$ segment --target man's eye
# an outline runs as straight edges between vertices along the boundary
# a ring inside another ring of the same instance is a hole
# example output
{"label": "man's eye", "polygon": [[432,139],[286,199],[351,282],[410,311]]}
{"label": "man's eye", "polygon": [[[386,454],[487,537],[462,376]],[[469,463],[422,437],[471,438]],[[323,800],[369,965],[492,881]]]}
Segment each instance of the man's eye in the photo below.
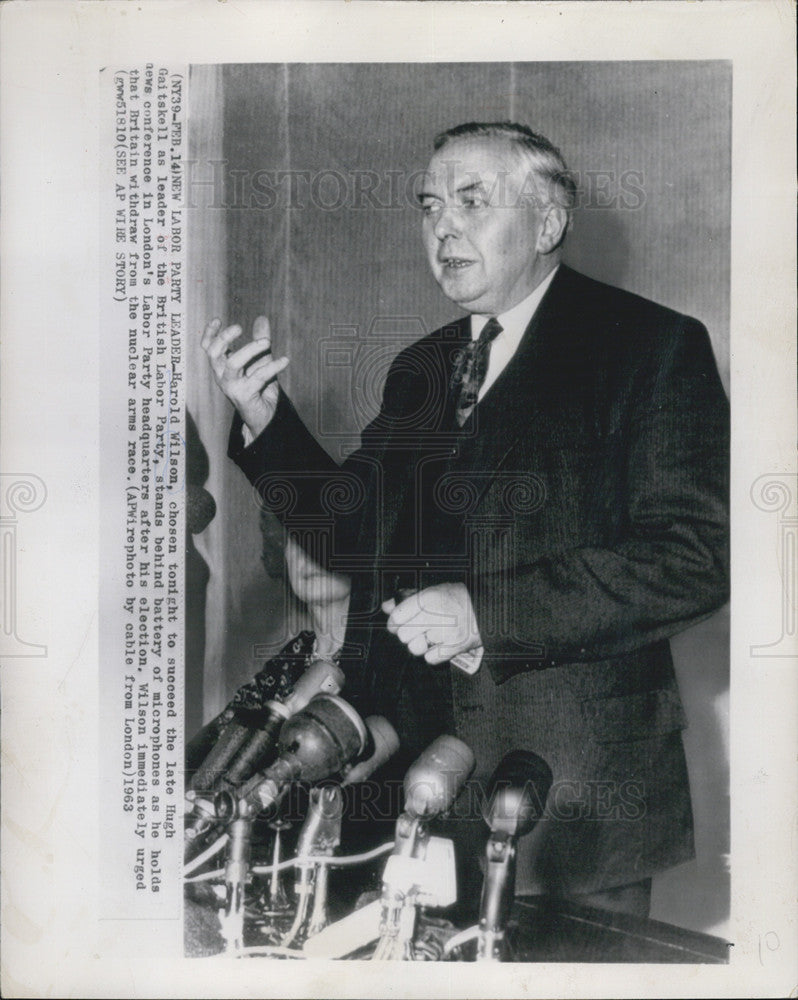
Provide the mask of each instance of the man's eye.
{"label": "man's eye", "polygon": [[474,209],[484,207],[485,203],[484,198],[479,195],[469,195],[464,197],[462,203],[465,208]]}
{"label": "man's eye", "polygon": [[436,202],[425,202],[427,203],[422,203],[421,207],[423,214],[427,216],[431,215],[440,210],[440,204]]}

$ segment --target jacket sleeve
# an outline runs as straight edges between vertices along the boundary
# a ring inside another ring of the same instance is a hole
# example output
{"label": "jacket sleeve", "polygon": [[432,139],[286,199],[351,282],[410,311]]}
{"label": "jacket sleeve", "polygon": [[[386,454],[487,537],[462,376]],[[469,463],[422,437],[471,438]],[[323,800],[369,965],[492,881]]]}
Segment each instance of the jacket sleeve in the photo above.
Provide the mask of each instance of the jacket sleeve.
{"label": "jacket sleeve", "polygon": [[228,455],[242,470],[256,491],[259,503],[276,515],[317,563],[338,572],[348,572],[363,568],[363,560],[374,555],[380,512],[377,508],[377,498],[381,496],[382,454],[395,422],[404,412],[406,383],[401,364],[395,362],[387,376],[380,412],[362,432],[360,447],[340,466],[334,461],[306,427],[287,395],[281,390],[274,416],[263,432],[247,446],[244,441],[241,417],[235,414],[229,438]]}
{"label": "jacket sleeve", "polygon": [[243,429],[244,425],[239,414],[235,413],[228,443],[228,455],[241,469],[255,488],[261,494],[282,477],[285,482],[292,482],[307,472],[334,474],[338,467],[305,426],[287,395],[280,389],[275,415],[262,433],[248,445],[244,444]]}
{"label": "jacket sleeve", "polygon": [[[729,411],[705,328],[687,318],[646,363],[630,412],[628,460],[625,475],[623,528],[611,545],[567,548],[525,564],[522,559],[509,570],[490,568],[472,578],[472,597],[478,624],[484,628],[485,662],[498,682],[518,672],[568,662],[597,660],[620,655],[670,636],[711,613],[728,599],[729,579],[728,499]],[[500,620],[513,623],[502,630]],[[505,602],[503,613],[496,600]]]}

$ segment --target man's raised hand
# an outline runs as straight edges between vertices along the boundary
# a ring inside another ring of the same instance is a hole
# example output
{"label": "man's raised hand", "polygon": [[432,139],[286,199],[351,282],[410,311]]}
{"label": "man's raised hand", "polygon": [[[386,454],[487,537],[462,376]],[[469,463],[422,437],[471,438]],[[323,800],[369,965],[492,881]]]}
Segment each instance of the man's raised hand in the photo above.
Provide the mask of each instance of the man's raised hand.
{"label": "man's raised hand", "polygon": [[277,376],[290,363],[287,357],[273,358],[271,351],[270,328],[268,318],[259,315],[253,325],[253,340],[234,352],[230,349],[233,342],[241,335],[242,329],[238,324],[223,328],[220,319],[214,319],[206,326],[201,343],[208,357],[216,383],[237,409],[243,421],[254,437],[258,437],[272,419],[276,408],[279,392]]}

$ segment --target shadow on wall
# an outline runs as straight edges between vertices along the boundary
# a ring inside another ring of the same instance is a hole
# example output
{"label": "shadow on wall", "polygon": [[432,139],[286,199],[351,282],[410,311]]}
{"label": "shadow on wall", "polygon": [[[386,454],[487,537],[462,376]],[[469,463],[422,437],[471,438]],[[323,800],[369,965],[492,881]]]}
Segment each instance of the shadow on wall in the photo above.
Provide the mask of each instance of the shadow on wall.
{"label": "shadow on wall", "polygon": [[[730,911],[729,832],[730,827],[728,703],[729,685],[729,606],[670,641],[680,690],[689,722],[683,736],[690,778],[695,827],[696,859],[656,877],[653,885],[651,917],[694,930],[725,935]],[[629,268],[630,245],[623,213],[606,209],[584,208],[575,211],[573,229],[566,248],[567,263],[599,280],[625,288]]]}
{"label": "shadow on wall", "polygon": [[696,858],[657,877],[653,883],[651,917],[691,929],[726,936],[730,909],[729,836],[730,814],[729,747],[729,609],[727,605],[710,618],[673,638],[671,644],[678,683],[689,723],[683,735],[688,766],[694,815]]}

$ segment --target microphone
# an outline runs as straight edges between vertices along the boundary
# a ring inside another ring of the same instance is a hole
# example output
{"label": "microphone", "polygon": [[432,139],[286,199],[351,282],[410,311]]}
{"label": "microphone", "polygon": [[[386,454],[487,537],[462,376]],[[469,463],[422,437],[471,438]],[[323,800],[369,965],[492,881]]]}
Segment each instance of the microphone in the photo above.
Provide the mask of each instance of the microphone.
{"label": "microphone", "polygon": [[[229,951],[236,952],[243,942],[245,891],[249,858],[249,846],[253,820],[260,811],[274,809],[291,782],[298,779],[316,782],[335,774],[365,750],[369,732],[357,712],[344,700],[334,695],[317,694],[280,729],[277,760],[263,772],[255,775],[240,789],[222,789],[214,798],[216,821],[228,823],[229,835],[225,873],[226,897],[222,924]],[[320,807],[332,797],[340,801],[340,791],[336,791],[311,799],[311,808],[300,845],[300,852],[308,850],[317,841],[331,844],[337,840],[340,817],[326,817]],[[285,942],[291,943],[306,915],[309,873],[306,867],[302,874],[301,903]],[[313,915],[321,923],[326,897],[326,882]]]}
{"label": "microphone", "polygon": [[516,838],[531,832],[542,814],[546,799],[553,781],[552,771],[546,761],[532,751],[514,750],[505,755],[494,772],[488,785],[486,800],[483,807],[483,815],[492,833],[503,833]]}
{"label": "microphone", "polygon": [[383,716],[369,716],[364,720],[374,751],[367,759],[360,762],[348,769],[341,784],[345,786],[365,781],[380,767],[398,751],[400,744],[399,738],[393,725]]}
{"label": "microphone", "polygon": [[544,760],[531,751],[513,750],[501,760],[489,782],[483,815],[491,831],[487,845],[487,865],[481,898],[477,960],[489,962],[502,960],[505,929],[514,895],[517,840],[531,831],[541,817],[553,779],[551,770]]}
{"label": "microphone", "polygon": [[187,532],[193,535],[201,533],[214,518],[217,508],[213,496],[201,486],[189,483],[186,490],[186,524]]}
{"label": "microphone", "polygon": [[454,851],[451,841],[428,835],[428,823],[451,806],[473,770],[475,761],[473,753],[465,743],[453,736],[441,736],[432,743],[409,768],[404,779],[405,810],[397,820],[395,846],[384,870],[381,898],[326,927],[305,942],[304,953],[314,957],[339,958],[378,940],[372,960],[412,958],[416,911],[418,906],[445,907],[456,901],[456,883]]}
{"label": "microphone", "polygon": [[445,735],[436,739],[409,768],[404,780],[405,808],[397,821],[394,850],[385,866],[381,899],[380,938],[371,960],[412,959],[417,906],[448,906],[456,900],[456,879],[452,841],[429,836],[428,822],[450,808],[474,768],[475,758],[470,748],[456,737]]}
{"label": "microphone", "polygon": [[312,698],[321,693],[337,694],[344,685],[344,673],[332,660],[316,659],[307,668],[297,681],[291,693],[283,701],[271,700],[263,705],[264,719],[259,728],[242,747],[231,762],[222,780],[227,785],[236,786],[243,783],[264,766],[267,756],[273,751],[284,723],[307,705]]}
{"label": "microphone", "polygon": [[224,820],[236,814],[237,809],[253,809],[258,812],[274,808],[291,781],[300,780],[314,783],[338,773],[364,750],[369,735],[365,724],[353,707],[336,695],[318,694],[307,703],[304,709],[293,716],[285,723],[280,731],[277,760],[264,771],[255,775],[234,793],[228,790],[219,791],[215,800],[217,817]]}
{"label": "microphone", "polygon": [[239,721],[234,721],[227,726],[195,776],[192,784],[195,789],[212,790],[223,782],[234,787],[248,779],[266,763],[265,757],[274,749],[284,722],[305,707],[316,694],[323,693],[337,694],[344,685],[344,672],[331,660],[319,658],[314,660],[298,678],[289,694],[285,698],[268,700],[260,710],[236,713]]}
{"label": "microphone", "polygon": [[[328,882],[328,868],[325,864],[310,865],[306,859],[325,855],[329,856],[340,843],[343,807],[342,793],[338,785],[311,789],[307,815],[297,842],[297,859],[299,863],[296,884],[297,907],[292,925],[280,942],[282,947],[286,947],[295,941],[300,932],[305,937],[319,933],[328,923],[327,904]],[[313,904],[309,919],[303,932],[303,925],[308,917],[309,901],[312,895]]]}
{"label": "microphone", "polygon": [[405,811],[412,816],[428,820],[446,811],[452,805],[475,766],[474,753],[461,739],[448,735],[444,735],[437,738],[419,757],[409,769],[404,779]]}
{"label": "microphone", "polygon": [[192,780],[190,793],[196,793],[191,800],[191,808],[185,819],[184,836],[189,845],[214,826],[213,815],[201,795],[211,795],[221,790],[233,790],[262,769],[272,756],[284,723],[307,705],[314,696],[320,693],[338,694],[344,683],[344,673],[332,660],[317,658],[301,673],[287,697],[269,700],[258,710],[237,710],[236,716],[222,731]]}
{"label": "microphone", "polygon": [[[328,854],[340,843],[343,808],[341,787],[335,785],[312,789],[306,818],[297,843],[297,859]],[[327,903],[328,881],[328,868],[324,865],[317,865],[313,873],[305,863],[299,867],[296,889],[298,902],[294,923],[281,942],[282,947],[289,946],[302,932],[306,938],[318,935],[328,923]],[[364,781],[394,754],[399,747],[399,738],[390,722],[382,716],[371,716],[364,719],[367,732],[366,746],[360,753],[369,757],[352,766],[346,767],[341,786]],[[303,933],[302,928],[308,916],[309,898],[312,894],[313,908]]]}

